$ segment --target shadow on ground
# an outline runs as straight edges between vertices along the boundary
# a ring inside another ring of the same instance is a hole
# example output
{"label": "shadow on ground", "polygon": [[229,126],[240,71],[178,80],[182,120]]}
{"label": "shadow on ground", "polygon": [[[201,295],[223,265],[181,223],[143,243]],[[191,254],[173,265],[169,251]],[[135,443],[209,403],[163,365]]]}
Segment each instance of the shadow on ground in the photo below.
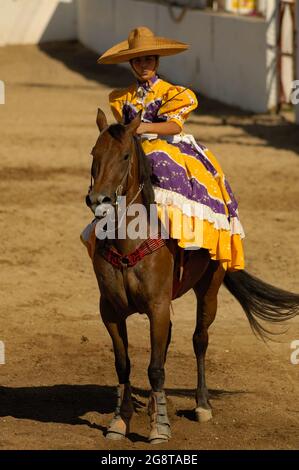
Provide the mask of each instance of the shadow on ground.
{"label": "shadow on ground", "polygon": [[[5,417],[10,416],[19,419],[25,419],[49,423],[60,423],[72,425],[83,425],[100,430],[105,434],[107,427],[94,423],[83,417],[86,413],[93,412],[97,412],[103,414],[112,414],[116,406],[116,387],[93,385],[61,385],[31,387],[21,387],[17,388],[9,387],[0,387],[0,417]],[[136,412],[147,410],[147,406],[149,391],[133,387],[133,397],[134,407]],[[194,397],[195,393],[194,389],[166,389],[167,396]],[[240,391],[210,390],[210,395],[211,399],[218,399],[224,396],[234,395],[248,392]],[[193,410],[176,410],[177,415],[193,421],[194,417]],[[135,433],[129,436],[132,441],[146,441],[145,437]]]}

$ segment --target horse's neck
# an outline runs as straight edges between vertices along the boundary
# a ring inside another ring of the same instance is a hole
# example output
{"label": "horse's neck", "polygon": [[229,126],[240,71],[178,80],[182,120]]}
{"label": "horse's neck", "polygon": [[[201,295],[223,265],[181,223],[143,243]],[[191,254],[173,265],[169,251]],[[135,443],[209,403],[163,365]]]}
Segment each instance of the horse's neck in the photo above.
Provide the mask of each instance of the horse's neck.
{"label": "horse's neck", "polygon": [[[118,251],[125,254],[134,251],[140,243],[149,237],[149,224],[147,212],[143,204],[142,194],[139,194],[134,201],[136,195],[139,187],[134,187],[134,191],[131,191],[126,194],[126,205],[120,206],[117,215],[117,226],[119,227],[117,231],[116,238],[113,242],[113,244]],[[135,213],[136,208],[139,210]],[[131,203],[134,199],[133,204]]]}
{"label": "horse's neck", "polygon": [[[148,238],[149,234],[149,227],[147,210],[145,208],[143,201],[142,191],[140,187],[139,174],[139,161],[135,145],[133,151],[131,167],[129,174],[126,194],[125,205],[122,206],[122,210],[117,213],[118,225],[121,221],[121,228],[113,244],[121,253],[128,253],[134,251],[141,242]],[[146,229],[141,231],[140,236],[136,235],[136,231],[138,231],[137,223]],[[137,207],[138,212],[133,211]],[[138,222],[136,218],[136,217],[138,217]]]}

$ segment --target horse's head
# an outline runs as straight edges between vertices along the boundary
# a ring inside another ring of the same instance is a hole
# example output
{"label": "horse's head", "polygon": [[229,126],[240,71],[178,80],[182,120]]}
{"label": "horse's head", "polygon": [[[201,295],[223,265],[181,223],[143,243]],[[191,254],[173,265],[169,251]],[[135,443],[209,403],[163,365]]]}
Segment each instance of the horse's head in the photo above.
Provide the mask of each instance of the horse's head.
{"label": "horse's head", "polygon": [[91,152],[93,158],[91,170],[91,185],[86,200],[87,205],[95,212],[98,206],[104,204],[115,204],[117,196],[121,196],[126,186],[130,170],[131,162],[134,151],[134,142],[133,137],[142,119],[139,114],[129,125],[115,124],[108,126],[106,117],[103,111],[99,109],[96,122],[100,132],[100,134]]}

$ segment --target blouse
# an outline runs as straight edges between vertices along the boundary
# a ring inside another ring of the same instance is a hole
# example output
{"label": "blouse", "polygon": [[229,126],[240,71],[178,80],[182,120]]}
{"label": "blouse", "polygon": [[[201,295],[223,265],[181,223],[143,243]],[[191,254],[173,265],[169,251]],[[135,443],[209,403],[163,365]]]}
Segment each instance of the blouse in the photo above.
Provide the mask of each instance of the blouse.
{"label": "blouse", "polygon": [[198,103],[195,94],[189,89],[181,86],[173,85],[155,76],[149,82],[143,83],[138,82],[125,89],[120,89],[112,91],[109,96],[109,100],[112,112],[116,120],[121,123],[126,124],[130,123],[141,110],[142,112],[141,118],[143,122],[149,122],[156,123],[169,121],[177,123],[182,130],[184,122],[192,111],[197,107]]}

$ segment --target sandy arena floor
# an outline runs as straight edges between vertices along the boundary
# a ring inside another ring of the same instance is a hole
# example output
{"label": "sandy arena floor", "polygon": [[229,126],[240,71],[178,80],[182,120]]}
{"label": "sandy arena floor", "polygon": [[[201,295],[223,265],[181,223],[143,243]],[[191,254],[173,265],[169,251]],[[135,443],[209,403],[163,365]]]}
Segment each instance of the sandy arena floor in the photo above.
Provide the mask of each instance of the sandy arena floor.
{"label": "sandy arena floor", "polygon": [[[6,364],[0,366],[0,403],[1,449],[147,449],[148,421],[147,412],[149,333],[147,319],[135,314],[129,321],[130,351],[133,369],[132,374],[137,411],[134,416],[130,438],[120,443],[106,441],[103,434],[113,412],[113,388],[116,378],[110,340],[98,315],[98,289],[91,265],[78,234],[92,216],[83,202],[89,182],[90,151],[97,137],[95,118],[98,105],[108,112],[107,95],[111,88],[128,84],[129,79],[126,70],[95,66],[95,55],[75,43],[39,47],[29,46],[0,48],[0,78],[6,82],[6,104],[1,106],[0,185],[0,219],[2,246],[0,257],[1,322],[0,337],[6,348]],[[166,383],[173,437],[170,442],[154,449],[299,449],[299,365],[290,364],[290,342],[299,338],[299,318],[291,322],[287,333],[279,337],[279,342],[264,344],[254,337],[242,309],[223,287],[219,297],[219,314],[211,330],[207,362],[207,377],[214,413],[213,421],[201,425],[193,420],[196,368],[191,341],[195,319],[195,300],[191,293],[174,303],[174,330],[166,367]],[[202,98],[198,112],[193,114],[186,129],[211,148],[218,157],[239,200],[241,218],[247,234],[245,245],[248,271],[273,284],[292,291],[299,291],[298,279],[299,131],[294,125],[279,117],[248,115]]]}

